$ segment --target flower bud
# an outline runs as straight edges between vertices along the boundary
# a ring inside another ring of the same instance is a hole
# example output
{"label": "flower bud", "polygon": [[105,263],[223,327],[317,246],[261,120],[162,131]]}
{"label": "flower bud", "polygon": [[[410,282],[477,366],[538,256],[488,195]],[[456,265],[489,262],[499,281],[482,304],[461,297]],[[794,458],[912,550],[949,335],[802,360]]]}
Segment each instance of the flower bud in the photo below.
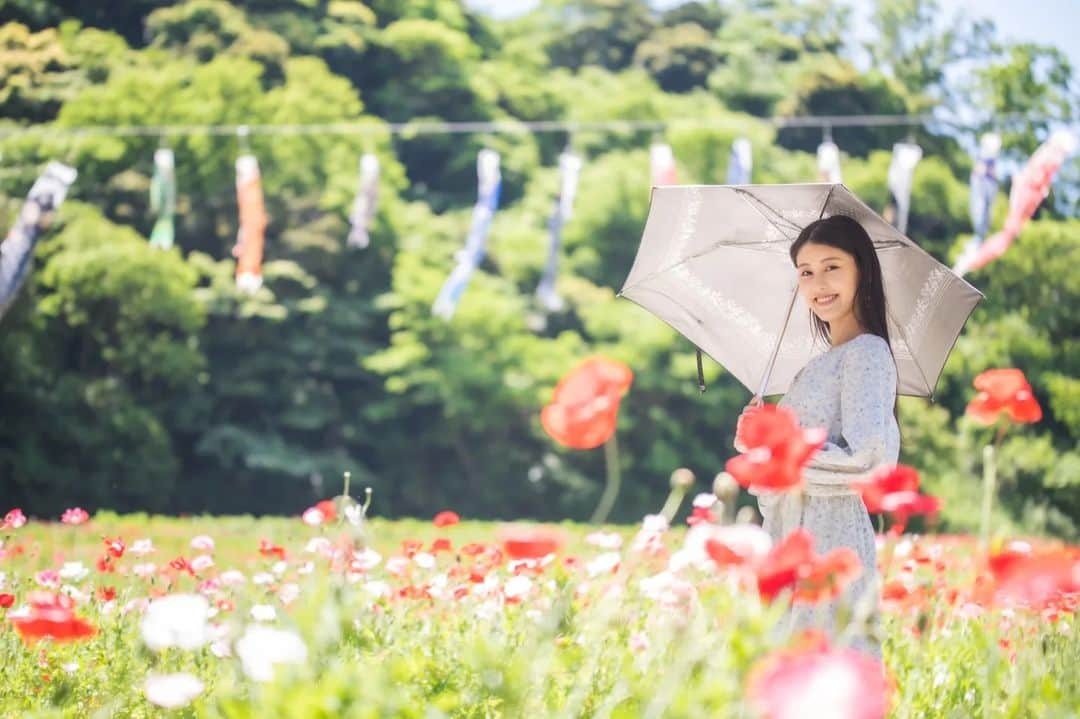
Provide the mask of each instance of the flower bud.
{"label": "flower bud", "polygon": [[679,490],[686,491],[695,483],[695,476],[693,472],[686,468],[678,468],[671,474],[670,481],[670,486],[672,490]]}
{"label": "flower bud", "polygon": [[739,493],[740,488],[733,476],[726,472],[720,472],[715,476],[712,488],[714,495],[727,506],[732,506]]}

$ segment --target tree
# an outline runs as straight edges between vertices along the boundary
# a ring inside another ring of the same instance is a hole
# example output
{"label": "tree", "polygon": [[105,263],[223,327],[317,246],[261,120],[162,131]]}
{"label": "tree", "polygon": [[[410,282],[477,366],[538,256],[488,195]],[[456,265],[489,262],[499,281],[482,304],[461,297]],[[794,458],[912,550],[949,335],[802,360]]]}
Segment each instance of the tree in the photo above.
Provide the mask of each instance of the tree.
{"label": "tree", "polygon": [[959,12],[947,22],[941,23],[942,10],[938,0],[878,0],[870,20],[876,32],[874,39],[865,46],[876,67],[889,75],[904,87],[912,110],[916,112],[926,111],[943,102],[954,110],[965,98],[955,94],[949,84],[945,69],[963,62],[985,60],[991,51],[990,39],[994,31],[993,23],[986,20],[971,20]]}

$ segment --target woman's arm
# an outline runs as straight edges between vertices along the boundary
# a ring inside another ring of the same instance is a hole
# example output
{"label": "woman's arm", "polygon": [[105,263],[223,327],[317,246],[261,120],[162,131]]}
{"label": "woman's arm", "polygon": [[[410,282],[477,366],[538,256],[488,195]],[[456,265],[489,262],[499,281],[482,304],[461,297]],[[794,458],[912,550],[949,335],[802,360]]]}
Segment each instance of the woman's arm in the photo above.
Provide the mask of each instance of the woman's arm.
{"label": "woman's arm", "polygon": [[804,471],[808,492],[815,495],[815,488],[826,493],[848,493],[847,486],[853,480],[882,464],[894,462],[896,426],[893,413],[897,382],[895,363],[887,343],[881,338],[873,336],[852,341],[859,343],[847,348],[842,363],[841,398],[841,433],[846,446],[828,442],[814,455]]}

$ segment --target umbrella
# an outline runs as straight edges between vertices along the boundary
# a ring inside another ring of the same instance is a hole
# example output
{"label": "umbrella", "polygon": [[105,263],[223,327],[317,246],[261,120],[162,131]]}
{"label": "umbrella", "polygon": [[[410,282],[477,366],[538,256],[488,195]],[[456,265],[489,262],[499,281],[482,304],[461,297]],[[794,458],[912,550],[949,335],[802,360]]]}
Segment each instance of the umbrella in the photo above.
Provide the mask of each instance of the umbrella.
{"label": "umbrella", "polygon": [[745,386],[763,396],[786,392],[798,370],[827,348],[813,341],[808,308],[799,296],[797,278],[789,257],[789,248],[804,226],[822,217],[845,213],[860,222],[873,240],[882,267],[892,348],[897,364],[899,393],[932,398],[942,367],[964,323],[983,295],[881,218],[841,184],[811,183],[780,185],[654,187],[644,232],[631,270],[619,293],[664,320],[734,375]]}

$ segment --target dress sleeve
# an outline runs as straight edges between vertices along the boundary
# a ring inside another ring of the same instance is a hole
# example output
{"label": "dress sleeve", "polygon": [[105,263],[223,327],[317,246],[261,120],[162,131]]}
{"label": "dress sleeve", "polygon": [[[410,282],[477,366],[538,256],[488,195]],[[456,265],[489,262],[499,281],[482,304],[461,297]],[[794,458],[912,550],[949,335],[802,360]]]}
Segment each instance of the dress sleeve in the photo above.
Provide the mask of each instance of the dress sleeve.
{"label": "dress sleeve", "polygon": [[894,360],[886,342],[879,337],[871,337],[849,347],[842,361],[841,396],[841,432],[844,445],[828,442],[816,453],[803,472],[810,494],[814,494],[814,486],[846,486],[850,481],[882,464],[896,462],[898,431],[893,411],[896,398],[897,376]]}

